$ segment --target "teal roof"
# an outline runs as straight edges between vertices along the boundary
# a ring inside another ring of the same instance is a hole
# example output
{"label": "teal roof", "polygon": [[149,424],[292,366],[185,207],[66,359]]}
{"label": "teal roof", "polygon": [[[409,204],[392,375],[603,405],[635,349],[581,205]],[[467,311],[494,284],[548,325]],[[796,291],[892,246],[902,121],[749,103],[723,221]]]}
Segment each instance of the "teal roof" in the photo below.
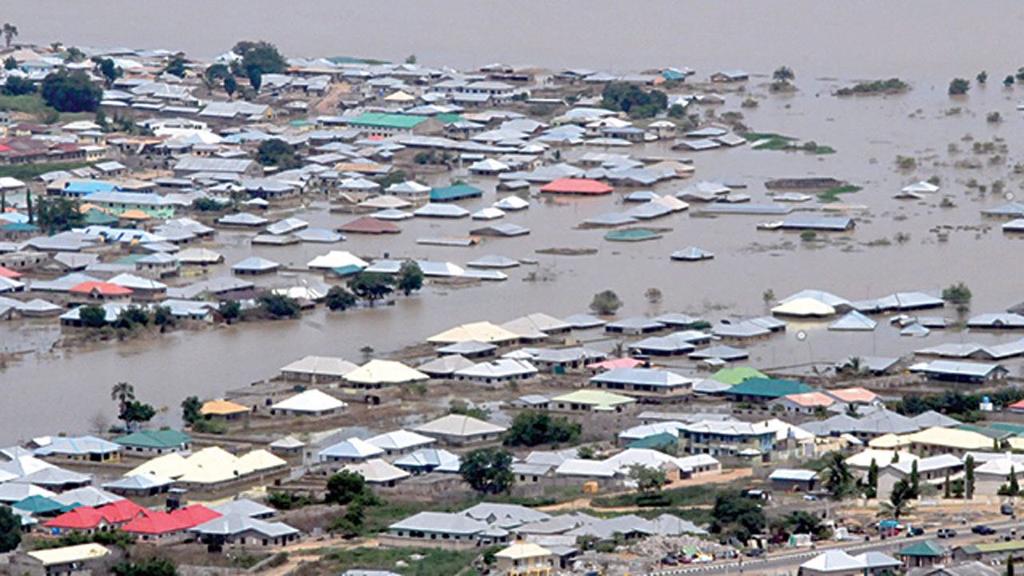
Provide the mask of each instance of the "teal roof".
{"label": "teal roof", "polygon": [[434,116],[438,121],[445,125],[463,121],[463,119],[461,115],[453,113],[442,113]]}
{"label": "teal roof", "polygon": [[167,449],[176,448],[191,442],[190,436],[182,432],[171,429],[161,429],[159,430],[142,430],[114,439],[114,442],[126,446],[131,446],[155,449]]}
{"label": "teal roof", "polygon": [[39,231],[39,227],[33,224],[17,222],[11,222],[0,226],[0,230],[8,232],[35,232]]}
{"label": "teal roof", "polygon": [[961,424],[954,427],[961,430],[974,432],[995,439],[1004,440],[1015,436],[1015,433],[1007,430],[999,429],[993,426],[989,427],[967,424]]}
{"label": "teal roof", "polygon": [[382,127],[400,129],[410,129],[427,120],[427,117],[421,116],[399,114],[377,113],[370,113],[368,112],[347,120],[348,125],[359,126]]}
{"label": "teal roof", "polygon": [[50,498],[39,495],[33,495],[13,504],[14,508],[32,513],[34,515],[42,515],[54,513],[64,513],[80,506],[77,504],[65,505]]}
{"label": "teal roof", "polygon": [[331,269],[332,273],[338,276],[347,276],[359,273],[364,269],[359,266],[354,264],[350,264],[345,266],[337,267]]}
{"label": "teal roof", "polygon": [[629,242],[649,240],[660,238],[660,234],[652,230],[644,228],[634,228],[630,229],[614,230],[605,234],[604,239],[611,241],[624,241]]}
{"label": "teal roof", "polygon": [[117,217],[103,212],[100,210],[94,209],[86,212],[84,216],[84,223],[88,225],[107,225],[116,223],[119,221]]}
{"label": "teal roof", "polygon": [[482,190],[473,186],[466,184],[455,184],[444,187],[432,188],[430,192],[430,201],[449,201],[467,198],[480,197],[484,194]]}
{"label": "teal roof", "polygon": [[1017,436],[1024,435],[1024,425],[1005,422],[992,422],[988,424],[990,428],[997,430],[1005,431]]}
{"label": "teal roof", "polygon": [[927,540],[909,545],[901,549],[898,553],[899,556],[922,557],[942,557],[946,555],[946,549],[938,543],[931,540]]}
{"label": "teal roof", "polygon": [[663,432],[632,441],[628,444],[627,448],[644,448],[653,449],[665,446],[676,446],[678,443],[678,439],[670,433]]}
{"label": "teal roof", "polygon": [[733,386],[727,391],[731,395],[753,396],[771,399],[785,396],[813,391],[813,387],[801,382],[788,380],[765,378],[751,378]]}

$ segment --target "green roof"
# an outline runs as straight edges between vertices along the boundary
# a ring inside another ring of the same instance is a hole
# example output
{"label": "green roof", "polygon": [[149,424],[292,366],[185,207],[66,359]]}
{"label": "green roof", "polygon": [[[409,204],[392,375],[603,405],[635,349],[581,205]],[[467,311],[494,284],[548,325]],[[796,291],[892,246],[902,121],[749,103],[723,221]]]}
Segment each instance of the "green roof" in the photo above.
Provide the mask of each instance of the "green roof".
{"label": "green roof", "polygon": [[993,429],[1005,431],[1017,436],[1024,435],[1024,425],[1006,422],[989,422],[989,427]]}
{"label": "green roof", "polygon": [[162,429],[158,430],[142,430],[114,439],[115,443],[127,446],[141,447],[155,449],[167,449],[179,447],[183,444],[190,443],[191,439],[187,434],[173,429]]}
{"label": "green roof", "polygon": [[83,222],[88,225],[104,225],[116,223],[118,222],[118,218],[99,210],[94,209],[87,211],[84,215]]}
{"label": "green roof", "polygon": [[727,392],[734,395],[751,396],[766,398],[778,398],[792,394],[804,393],[813,391],[812,387],[802,382],[787,380],[767,378],[751,378],[732,386]]}
{"label": "green roof", "polygon": [[12,232],[34,232],[39,231],[39,227],[33,224],[20,222],[11,222],[1,225],[0,227],[3,231]]}
{"label": "green roof", "polygon": [[1016,540],[1015,541],[986,543],[981,543],[969,545],[962,547],[963,552],[970,555],[979,554],[1006,553],[1024,550],[1024,541]]}
{"label": "green roof", "polygon": [[678,443],[678,438],[667,432],[662,432],[632,441],[628,444],[628,448],[644,448],[653,449],[665,446],[676,446]]}
{"label": "green roof", "polygon": [[662,235],[653,230],[642,228],[632,228],[630,229],[614,230],[606,233],[604,238],[610,241],[633,242],[657,239]]}
{"label": "green roof", "polygon": [[765,374],[751,367],[740,366],[736,367],[724,368],[716,372],[711,378],[715,380],[726,384],[735,385],[752,378],[768,378]]}
{"label": "green roof", "polygon": [[62,513],[81,506],[77,504],[65,505],[50,498],[39,495],[33,495],[13,504],[14,508],[36,514],[43,515],[57,512]]}
{"label": "green roof", "polygon": [[463,121],[463,119],[461,115],[453,113],[441,113],[433,117],[443,124],[450,124]]}
{"label": "green roof", "polygon": [[1015,435],[1012,431],[998,429],[994,427],[988,427],[969,424],[961,424],[954,427],[961,430],[974,432],[994,439],[1004,440],[1014,436]]}
{"label": "green roof", "polygon": [[941,557],[946,555],[946,549],[935,541],[927,540],[909,545],[899,550],[898,556],[924,557]]}
{"label": "green roof", "polygon": [[347,124],[355,126],[361,126],[382,127],[400,129],[411,129],[428,119],[427,117],[421,116],[399,114],[377,113],[364,113],[356,117],[348,119]]}
{"label": "green roof", "polygon": [[449,186],[432,188],[430,192],[430,201],[448,201],[476,197],[480,197],[484,194],[482,190],[473,186],[464,184],[454,184]]}

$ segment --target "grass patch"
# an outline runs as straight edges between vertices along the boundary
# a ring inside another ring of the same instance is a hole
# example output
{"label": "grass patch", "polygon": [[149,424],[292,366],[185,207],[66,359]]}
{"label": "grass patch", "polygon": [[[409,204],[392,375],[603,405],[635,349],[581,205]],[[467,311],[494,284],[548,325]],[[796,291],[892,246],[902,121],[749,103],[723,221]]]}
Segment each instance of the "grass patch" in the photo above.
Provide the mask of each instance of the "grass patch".
{"label": "grass patch", "polygon": [[37,117],[52,116],[58,114],[56,110],[47,105],[39,94],[14,95],[0,95],[0,110],[6,110],[19,113],[30,114]]}
{"label": "grass patch", "polygon": [[830,188],[818,194],[818,200],[822,202],[834,202],[839,200],[840,195],[854,193],[859,191],[863,188],[855,185],[844,185]]}
{"label": "grass patch", "polygon": [[645,507],[646,506],[663,508],[670,507],[682,507],[698,505],[709,505],[714,503],[715,498],[720,491],[733,491],[724,487],[720,490],[710,489],[706,486],[688,486],[681,488],[663,490],[659,493],[652,495],[646,495],[635,493],[596,498],[592,500],[592,505],[597,508],[607,508],[637,506]]}
{"label": "grass patch", "polygon": [[43,163],[0,166],[0,177],[10,177],[25,181],[33,180],[42,174],[53,171],[62,170],[70,170],[89,166],[89,163],[83,162],[69,162],[65,163]]}
{"label": "grass patch", "polygon": [[829,146],[819,144],[813,141],[808,141],[801,143],[796,138],[776,133],[766,132],[747,132],[740,135],[745,139],[752,144],[752,147],[757,150],[790,151],[802,151],[811,154],[819,155],[836,153],[835,149]]}
{"label": "grass patch", "polygon": [[[498,547],[490,549],[475,549],[456,551],[435,549],[383,548],[358,548],[342,550],[332,550],[323,557],[323,561],[331,566],[331,570],[342,571],[358,568],[366,569],[389,570],[405,576],[467,576],[480,574],[471,564],[479,555],[495,551]],[[406,566],[395,566],[400,561],[406,563]],[[423,556],[418,560],[412,559],[414,555]]]}

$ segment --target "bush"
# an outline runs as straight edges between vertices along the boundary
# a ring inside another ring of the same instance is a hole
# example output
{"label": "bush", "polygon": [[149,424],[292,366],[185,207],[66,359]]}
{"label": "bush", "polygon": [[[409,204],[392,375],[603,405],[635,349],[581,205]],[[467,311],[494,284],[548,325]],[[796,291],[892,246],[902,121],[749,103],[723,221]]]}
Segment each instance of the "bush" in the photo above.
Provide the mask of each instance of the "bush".
{"label": "bush", "polygon": [[301,309],[297,301],[289,297],[277,294],[270,293],[259,297],[258,302],[261,311],[275,319],[288,318],[295,318],[300,315]]}
{"label": "bush", "polygon": [[0,91],[3,95],[14,96],[32,94],[36,92],[36,87],[34,83],[27,79],[14,76],[10,76]]}
{"label": "bush", "polygon": [[951,96],[966,95],[970,88],[970,84],[967,80],[960,78],[955,78],[949,83],[948,94]]}
{"label": "bush", "polygon": [[339,286],[332,286],[329,290],[326,296],[325,301],[328,308],[333,311],[343,311],[356,305],[357,299],[352,293],[343,287]]}
{"label": "bush", "polygon": [[89,328],[100,328],[106,325],[106,312],[102,307],[94,305],[87,305],[81,307],[79,311],[79,318],[82,325]]}
{"label": "bush", "polygon": [[333,475],[327,480],[327,491],[324,502],[342,505],[347,505],[365,493],[368,489],[364,479],[360,474],[346,470]]}
{"label": "bush", "polygon": [[41,94],[45,102],[59,112],[92,112],[97,110],[102,97],[102,89],[92,83],[84,72],[80,71],[69,72],[65,70],[48,74],[42,82]]}

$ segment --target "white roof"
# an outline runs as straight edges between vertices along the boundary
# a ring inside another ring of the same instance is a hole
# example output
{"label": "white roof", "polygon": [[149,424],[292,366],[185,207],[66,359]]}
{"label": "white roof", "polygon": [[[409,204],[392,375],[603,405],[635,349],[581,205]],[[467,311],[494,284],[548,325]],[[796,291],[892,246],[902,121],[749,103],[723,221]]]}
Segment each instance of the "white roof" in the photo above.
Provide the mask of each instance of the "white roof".
{"label": "white roof", "polygon": [[375,458],[362,462],[347,465],[344,469],[358,474],[364,478],[367,482],[374,483],[379,483],[390,482],[411,476],[409,473],[383,460]]}
{"label": "white roof", "polygon": [[333,458],[358,459],[364,459],[383,454],[384,450],[381,448],[356,437],[352,437],[332,445],[325,448],[318,453],[318,460],[323,461]]}
{"label": "white roof", "polygon": [[314,413],[334,410],[345,407],[346,403],[339,400],[317,389],[310,389],[295,395],[272,405],[273,409],[295,412],[307,412]]}
{"label": "white roof", "polygon": [[839,573],[846,574],[852,571],[864,570],[865,566],[865,562],[856,558],[841,550],[828,550],[801,565],[801,570],[805,569],[817,573],[825,574],[832,573]]}
{"label": "white roof", "polygon": [[829,316],[835,314],[836,311],[834,307],[814,298],[806,297],[802,297],[785,302],[774,307],[770,310],[774,314],[792,316]]}
{"label": "white roof", "polygon": [[403,429],[378,435],[367,439],[368,443],[385,450],[403,450],[415,447],[428,445],[437,441],[433,438],[409,431]]}
{"label": "white roof", "polygon": [[407,366],[399,362],[375,359],[344,375],[346,380],[353,383],[368,385],[391,384],[398,384],[429,379],[429,376],[413,368]]}
{"label": "white roof", "polygon": [[333,376],[343,376],[356,369],[358,366],[339,357],[329,357],[310,355],[291,363],[281,368],[281,372]]}
{"label": "white roof", "polygon": [[499,434],[504,432],[507,428],[465,415],[450,414],[426,423],[413,430],[428,435],[434,434],[448,436],[469,437],[487,434]]}
{"label": "white roof", "polygon": [[869,331],[874,330],[877,325],[876,321],[855,310],[852,310],[828,326],[828,330],[840,331],[844,330],[857,331]]}
{"label": "white roof", "polygon": [[369,263],[346,251],[330,251],[329,253],[318,256],[306,264],[311,269],[326,269],[343,268],[349,266],[356,266],[360,268],[366,268]]}

